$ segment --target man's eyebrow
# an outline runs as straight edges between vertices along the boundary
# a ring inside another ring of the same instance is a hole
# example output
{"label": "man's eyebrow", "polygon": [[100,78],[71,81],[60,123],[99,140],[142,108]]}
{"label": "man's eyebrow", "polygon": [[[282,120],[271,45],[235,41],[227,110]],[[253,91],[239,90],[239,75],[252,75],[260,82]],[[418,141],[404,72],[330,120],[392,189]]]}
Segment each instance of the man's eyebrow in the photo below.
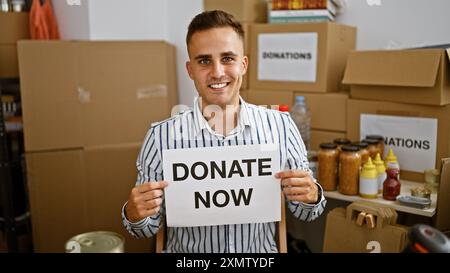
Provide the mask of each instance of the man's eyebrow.
{"label": "man's eyebrow", "polygon": [[196,60],[201,59],[210,58],[213,56],[211,55],[206,54],[202,55],[199,55],[195,57]]}
{"label": "man's eyebrow", "polygon": [[237,54],[232,51],[227,51],[229,52],[225,52],[220,55],[224,56],[238,56],[238,54]]}

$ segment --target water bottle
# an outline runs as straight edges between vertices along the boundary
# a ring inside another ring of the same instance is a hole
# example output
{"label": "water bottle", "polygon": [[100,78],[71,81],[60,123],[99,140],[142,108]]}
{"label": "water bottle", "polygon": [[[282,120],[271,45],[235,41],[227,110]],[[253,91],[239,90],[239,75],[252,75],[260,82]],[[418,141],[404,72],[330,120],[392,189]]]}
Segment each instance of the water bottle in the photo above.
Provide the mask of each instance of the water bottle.
{"label": "water bottle", "polygon": [[309,110],[305,102],[304,96],[296,96],[296,101],[290,111],[291,116],[297,127],[299,131],[304,143],[308,152],[310,149],[310,127],[311,119]]}

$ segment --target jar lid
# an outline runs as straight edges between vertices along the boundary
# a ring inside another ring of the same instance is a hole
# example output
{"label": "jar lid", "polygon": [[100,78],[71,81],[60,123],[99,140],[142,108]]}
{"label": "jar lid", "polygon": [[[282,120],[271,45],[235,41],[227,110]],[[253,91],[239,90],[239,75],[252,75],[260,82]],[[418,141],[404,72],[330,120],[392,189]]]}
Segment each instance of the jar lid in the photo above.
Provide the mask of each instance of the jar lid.
{"label": "jar lid", "polygon": [[359,147],[351,145],[344,145],[346,146],[342,146],[341,148],[343,151],[354,152],[358,152],[360,150]]}
{"label": "jar lid", "polygon": [[380,141],[384,141],[384,137],[380,135],[368,135],[367,134],[366,139],[374,139]]}
{"label": "jar lid", "polygon": [[368,143],[366,142],[361,141],[359,142],[355,142],[351,143],[351,145],[356,146],[363,149],[368,147]]}
{"label": "jar lid", "polygon": [[320,148],[325,149],[336,149],[337,147],[337,145],[333,143],[322,143],[318,146],[320,146]]}
{"label": "jar lid", "polygon": [[348,139],[344,138],[338,138],[334,140],[334,143],[340,145],[347,145],[351,143],[352,142]]}
{"label": "jar lid", "polygon": [[376,144],[375,145],[379,143],[379,140],[373,139],[365,139],[362,141],[360,142],[365,142],[369,144],[370,145]]}

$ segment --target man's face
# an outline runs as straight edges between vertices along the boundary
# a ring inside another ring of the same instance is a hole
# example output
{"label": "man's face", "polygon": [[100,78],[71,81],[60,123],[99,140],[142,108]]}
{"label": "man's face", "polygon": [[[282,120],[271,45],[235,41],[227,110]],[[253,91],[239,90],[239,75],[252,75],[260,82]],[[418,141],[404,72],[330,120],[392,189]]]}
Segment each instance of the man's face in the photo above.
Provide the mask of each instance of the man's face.
{"label": "man's face", "polygon": [[224,109],[228,105],[233,105],[237,106],[239,103],[239,90],[241,86],[243,75],[247,72],[248,59],[243,52],[243,43],[238,34],[230,27],[224,27],[222,28],[215,28],[203,31],[196,32],[192,37],[188,46],[188,50],[190,59],[186,64],[187,70],[191,79],[193,80],[197,90],[202,98],[202,107],[209,105],[217,105]]}

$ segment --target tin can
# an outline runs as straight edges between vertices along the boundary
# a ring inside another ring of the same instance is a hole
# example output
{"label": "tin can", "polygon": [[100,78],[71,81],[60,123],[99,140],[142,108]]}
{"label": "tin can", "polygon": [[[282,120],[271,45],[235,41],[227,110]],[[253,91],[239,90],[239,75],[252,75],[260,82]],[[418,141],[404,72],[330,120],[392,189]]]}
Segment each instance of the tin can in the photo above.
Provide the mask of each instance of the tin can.
{"label": "tin can", "polygon": [[105,231],[96,231],[94,232],[90,232],[77,235],[68,240],[65,246],[66,253],[124,253],[124,244],[125,238],[121,235],[113,232]]}

